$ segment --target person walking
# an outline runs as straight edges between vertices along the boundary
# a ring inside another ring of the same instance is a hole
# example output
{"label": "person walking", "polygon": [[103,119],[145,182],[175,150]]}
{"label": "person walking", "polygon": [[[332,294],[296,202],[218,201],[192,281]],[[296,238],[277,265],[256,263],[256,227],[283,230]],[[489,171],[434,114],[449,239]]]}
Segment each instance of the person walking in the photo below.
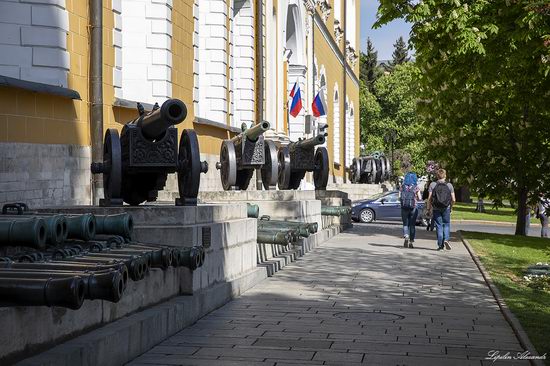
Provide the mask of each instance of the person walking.
{"label": "person walking", "polygon": [[540,219],[541,225],[541,237],[548,237],[548,231],[550,211],[550,199],[545,197],[541,191],[539,194],[539,199],[537,203],[535,213],[536,213],[536,217]]}
{"label": "person walking", "polygon": [[416,227],[415,227],[418,214],[417,203],[422,198],[419,187],[417,186],[418,180],[417,175],[412,172],[408,172],[405,176],[402,186],[400,188],[399,192],[401,207],[401,214],[403,226],[404,246],[406,248],[413,248],[415,239]]}
{"label": "person walking", "polygon": [[444,249],[451,250],[450,242],[450,216],[452,207],[456,201],[453,184],[446,182],[446,173],[445,169],[438,169],[436,173],[437,180],[429,185],[429,189],[428,204],[431,205],[433,212],[433,219],[435,222],[437,237],[438,250],[442,250]]}

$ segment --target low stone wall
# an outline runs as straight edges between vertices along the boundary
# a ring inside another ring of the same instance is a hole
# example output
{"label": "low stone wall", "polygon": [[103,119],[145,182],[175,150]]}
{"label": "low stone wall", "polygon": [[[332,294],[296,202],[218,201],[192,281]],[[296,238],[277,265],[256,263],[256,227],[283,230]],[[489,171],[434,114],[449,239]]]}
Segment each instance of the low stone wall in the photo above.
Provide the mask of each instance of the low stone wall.
{"label": "low stone wall", "polygon": [[7,143],[0,143],[0,205],[10,202],[25,202],[31,207],[38,207],[48,205],[79,205],[91,203],[90,167],[91,159],[91,147],[73,145],[51,144]]}
{"label": "low stone wall", "polygon": [[[206,251],[205,264],[194,272],[184,268],[170,268],[166,271],[153,269],[145,279],[137,282],[131,281],[120,302],[115,304],[103,301],[85,301],[82,308],[76,311],[59,308],[37,307],[12,307],[0,308],[0,363],[36,353],[61,341],[106,324],[135,312],[167,300],[177,295],[211,293],[210,290],[226,283],[230,292],[212,295],[218,300],[208,302],[210,311],[228,301],[233,288],[239,293],[256,284],[267,276],[265,269],[257,267],[256,252],[256,220],[247,218],[245,203],[228,205],[202,205],[195,207],[182,207],[155,205],[135,207],[122,207],[110,208],[83,206],[73,207],[48,207],[42,211],[57,212],[108,214],[128,212],[133,215],[135,223],[135,240],[152,244],[167,244],[185,246],[201,245],[207,239],[203,236],[204,230],[210,230],[212,239]],[[198,317],[205,314],[206,309],[187,309]]]}

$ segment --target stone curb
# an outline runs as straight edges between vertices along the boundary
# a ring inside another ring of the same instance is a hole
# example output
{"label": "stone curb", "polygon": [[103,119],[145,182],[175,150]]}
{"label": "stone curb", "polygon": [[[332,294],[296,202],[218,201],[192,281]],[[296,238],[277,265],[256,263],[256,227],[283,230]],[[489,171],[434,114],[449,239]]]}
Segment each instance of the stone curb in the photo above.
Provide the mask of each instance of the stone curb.
{"label": "stone curb", "polygon": [[[458,231],[459,236],[464,245],[483,277],[498,305],[505,319],[511,327],[521,346],[533,356],[539,356],[539,354],[529,339],[520,322],[507,306],[500,292],[493,282],[489,274],[481,262],[468,241],[468,240],[463,237],[462,231]],[[544,362],[541,360],[536,360],[530,359],[530,364],[534,366],[544,366]]]}
{"label": "stone curb", "polygon": [[[498,226],[515,226],[516,224],[517,223],[507,222],[498,221],[482,220],[466,220],[458,219],[456,220],[451,220],[451,223],[460,224],[488,224]],[[540,224],[536,223],[532,223],[531,222],[530,227],[540,227]]]}

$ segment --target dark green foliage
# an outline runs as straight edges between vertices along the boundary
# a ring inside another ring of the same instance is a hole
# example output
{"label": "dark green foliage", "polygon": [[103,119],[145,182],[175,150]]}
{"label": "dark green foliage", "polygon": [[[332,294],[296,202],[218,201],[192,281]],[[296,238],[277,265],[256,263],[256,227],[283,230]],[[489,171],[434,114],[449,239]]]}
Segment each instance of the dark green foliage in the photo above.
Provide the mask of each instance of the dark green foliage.
{"label": "dark green foliage", "polygon": [[516,234],[524,235],[526,204],[537,191],[550,192],[550,37],[550,6],[547,1],[520,0],[510,1],[478,0],[474,1],[404,0],[380,0],[378,26],[402,17],[413,24],[410,39],[416,53],[416,63],[421,71],[419,81],[419,111],[430,125],[431,146],[430,150],[436,160],[441,161],[454,177],[469,185],[472,189],[491,197],[516,199],[518,207]]}
{"label": "dark green foliage", "polygon": [[395,67],[402,64],[410,61],[410,57],[408,55],[408,47],[401,35],[396,41],[394,45],[394,50],[392,55],[392,59],[385,67],[386,71],[392,72]]}
{"label": "dark green foliage", "polygon": [[377,55],[378,53],[374,48],[370,39],[371,38],[367,38],[367,46],[366,53],[361,52],[360,59],[360,79],[362,82],[368,89],[372,93],[374,93],[374,84],[378,78],[382,75],[383,71],[378,64],[378,59]]}

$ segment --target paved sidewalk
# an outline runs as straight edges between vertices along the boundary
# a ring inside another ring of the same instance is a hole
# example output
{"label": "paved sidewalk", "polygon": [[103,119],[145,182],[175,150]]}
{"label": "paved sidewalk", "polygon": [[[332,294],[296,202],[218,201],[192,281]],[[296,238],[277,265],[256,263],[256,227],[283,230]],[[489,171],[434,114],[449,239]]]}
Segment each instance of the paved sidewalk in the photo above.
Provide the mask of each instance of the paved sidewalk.
{"label": "paved sidewalk", "polygon": [[[362,363],[372,365],[488,365],[494,363],[484,359],[490,350],[499,350],[501,355],[510,350],[512,356],[522,349],[465,248],[455,238],[452,251],[437,252],[433,234],[420,229],[415,249],[404,249],[398,225],[361,225],[330,240],[301,259],[233,301],[134,360],[130,365],[323,365],[354,365]],[[494,364],[511,365],[528,365],[528,361],[501,361]]]}

